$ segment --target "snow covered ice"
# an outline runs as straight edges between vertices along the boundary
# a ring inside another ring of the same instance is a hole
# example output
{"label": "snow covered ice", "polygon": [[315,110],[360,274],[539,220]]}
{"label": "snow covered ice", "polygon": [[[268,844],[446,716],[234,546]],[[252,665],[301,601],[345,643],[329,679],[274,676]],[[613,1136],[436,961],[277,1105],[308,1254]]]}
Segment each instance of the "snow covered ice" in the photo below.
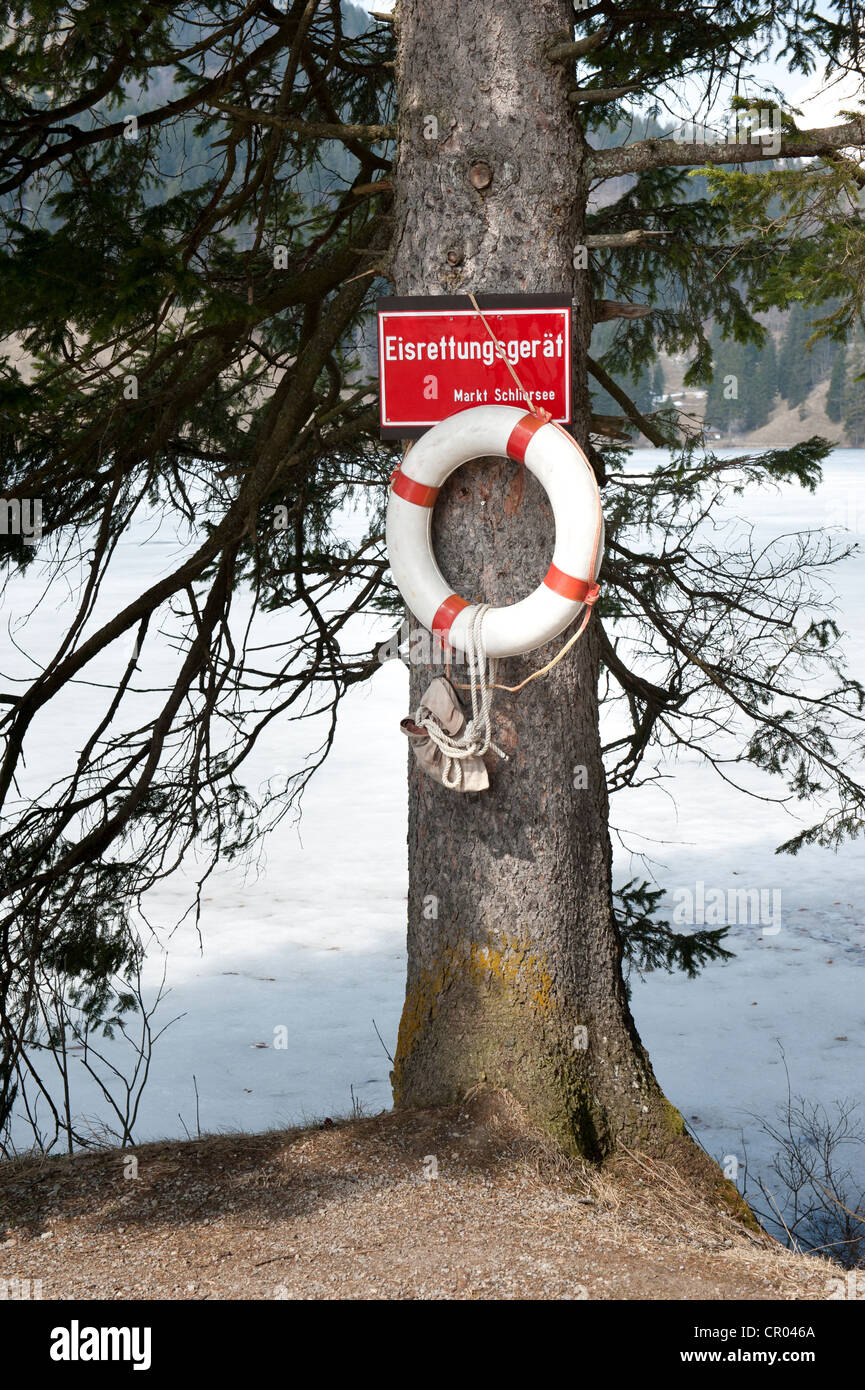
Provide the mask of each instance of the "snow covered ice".
{"label": "snow covered ice", "polygon": [[[352,1095],[372,1113],[390,1104],[388,1052],[394,1051],[405,980],[405,743],[397,727],[407,708],[407,675],[392,661],[344,700],[333,750],[305,793],[300,825],[284,820],[267,842],[263,859],[245,874],[239,866],[222,866],[205,886],[200,941],[190,917],[169,935],[191,901],[195,874],[177,874],[149,894],[147,918],[163,932],[170,992],[155,1022],[184,1014],[157,1043],[136,1136],[143,1139],[194,1132],[197,1084],[202,1131],[270,1128],[350,1111]],[[782,1049],[794,1093],[822,1103],[859,1095],[865,1052],[865,913],[862,906],[864,848],[861,842],[833,851],[806,847],[795,858],[774,855],[775,847],[800,827],[788,808],[744,797],[694,760],[678,760],[667,781],[613,798],[616,881],[653,876],[669,892],[661,915],[672,917],[675,887],[780,888],[782,929],[773,935],[746,921],[733,927],[726,942],[736,959],[707,967],[695,981],[677,974],[631,975],[633,1012],[663,1089],[713,1157],[734,1156],[754,1173],[764,1168],[772,1148],[752,1116],[773,1117],[788,1094]],[[862,452],[835,450],[816,497],[791,486],[738,499],[762,539],[800,527],[839,524],[865,535]],[[45,785],[68,763],[90,725],[79,694],[32,739],[28,763],[31,785]],[[865,558],[860,553],[832,571],[851,672],[865,678]],[[309,723],[272,725],[246,767],[250,787],[297,769],[317,740]],[[114,567],[113,608],[137,591],[143,573],[152,577],[176,563],[177,545],[145,528],[121,548]],[[7,590],[6,617],[34,610],[16,638],[35,659],[51,651],[60,629],[55,597],[33,608],[40,591],[36,567]],[[95,1121],[106,1116],[99,1093],[82,1075],[75,1108]],[[358,649],[388,636],[394,625],[385,619],[355,629]],[[151,949],[146,968],[146,986],[155,991],[166,963],[160,949]],[[3,668],[33,669],[23,658],[10,654],[4,635]],[[631,466],[652,467],[658,453],[637,451]],[[763,778],[761,788],[779,796],[783,785]],[[158,684],[160,671],[146,667],[147,684]],[[175,659],[167,642],[158,661]]]}

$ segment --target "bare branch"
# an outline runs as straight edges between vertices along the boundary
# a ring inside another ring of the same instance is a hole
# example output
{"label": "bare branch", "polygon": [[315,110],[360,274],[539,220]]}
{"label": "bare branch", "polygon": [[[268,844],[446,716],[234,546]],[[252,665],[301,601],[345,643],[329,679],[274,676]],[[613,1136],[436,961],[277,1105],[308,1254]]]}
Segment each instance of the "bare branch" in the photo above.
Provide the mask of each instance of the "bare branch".
{"label": "bare branch", "polygon": [[384,141],[396,138],[397,130],[396,125],[381,125],[347,124],[306,121],[288,116],[277,116],[265,111],[241,107],[226,103],[214,101],[207,103],[235,119],[259,125],[263,125],[300,134],[311,139],[365,139],[373,141]]}
{"label": "bare branch", "polygon": [[590,372],[600,384],[624,410],[627,416],[647,439],[658,447],[668,447],[671,441],[648,419],[644,417],[627,395],[600,365],[591,358],[587,356],[587,365]]}
{"label": "bare branch", "polygon": [[393,183],[389,180],[379,180],[373,182],[354,186],[351,191],[354,197],[368,197],[391,192],[393,191]]}
{"label": "bare branch", "polygon": [[636,228],[626,232],[588,235],[584,239],[583,244],[589,249],[620,249],[643,244],[651,239],[666,237],[672,234],[667,231],[652,230]]}
{"label": "bare branch", "polygon": [[615,100],[640,90],[643,84],[639,83],[632,83],[610,88],[579,88],[572,91],[568,94],[568,100],[571,105],[584,104],[596,104]]}
{"label": "bare branch", "polygon": [[576,41],[555,43],[547,52],[547,57],[550,62],[568,63],[579,59],[594,51],[602,45],[610,32],[608,28],[603,28],[592,34],[584,37]]}
{"label": "bare branch", "polygon": [[781,138],[779,151],[769,143],[686,143],[668,139],[651,139],[609,149],[592,151],[589,161],[591,177],[608,178],[665,167],[682,166],[723,165],[773,160],[827,156],[846,148],[865,147],[865,115],[835,127],[815,128]]}
{"label": "bare branch", "polygon": [[633,320],[649,316],[653,311],[652,306],[603,299],[594,301],[593,308],[593,315],[595,323],[621,318]]}
{"label": "bare branch", "polygon": [[590,427],[592,433],[615,440],[630,441],[630,434],[622,428],[626,422],[621,417],[597,414],[592,413]]}

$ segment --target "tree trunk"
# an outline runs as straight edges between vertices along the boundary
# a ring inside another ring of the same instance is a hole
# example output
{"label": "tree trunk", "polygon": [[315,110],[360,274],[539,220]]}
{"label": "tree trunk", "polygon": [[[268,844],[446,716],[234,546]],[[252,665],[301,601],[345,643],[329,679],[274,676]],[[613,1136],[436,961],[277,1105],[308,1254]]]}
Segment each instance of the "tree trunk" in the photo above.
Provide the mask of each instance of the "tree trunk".
{"label": "tree trunk", "polygon": [[[496,694],[494,739],[509,754],[507,763],[490,756],[491,788],[479,794],[457,794],[423,777],[410,756],[408,981],[392,1083],[398,1107],[454,1103],[479,1083],[509,1090],[529,1115],[571,1151],[600,1158],[620,1141],[646,1146],[682,1129],[681,1117],[662,1096],[631,1018],[621,973],[621,952],[612,913],[608,803],[598,737],[596,617],[576,647],[555,670],[517,695]],[[400,0],[398,12],[400,125],[393,274],[397,294],[485,292],[567,292],[574,297],[575,436],[585,442],[589,417],[586,360],[593,319],[589,276],[573,268],[574,247],[582,240],[587,197],[582,136],[568,99],[568,72],[542,56],[546,44],[571,32],[571,0],[532,0],[532,4],[502,5],[496,0]],[[456,592],[497,604],[513,603],[541,582],[553,549],[552,517],[543,492],[527,470],[504,459],[463,466],[442,491],[433,518],[438,564]],[[499,680],[512,686],[556,653],[565,636],[538,653],[501,663]],[[440,667],[413,666],[411,708]],[[489,165],[492,181],[474,176],[477,164]]]}

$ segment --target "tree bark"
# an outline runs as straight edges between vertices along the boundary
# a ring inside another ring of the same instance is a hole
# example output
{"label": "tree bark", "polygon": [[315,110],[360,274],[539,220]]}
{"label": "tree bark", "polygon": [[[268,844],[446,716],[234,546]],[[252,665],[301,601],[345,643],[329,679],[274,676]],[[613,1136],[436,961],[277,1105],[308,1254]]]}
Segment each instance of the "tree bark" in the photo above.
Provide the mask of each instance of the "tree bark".
{"label": "tree bark", "polygon": [[[680,1115],[663,1097],[632,1022],[621,972],[621,951],[612,912],[608,802],[600,750],[597,691],[599,648],[595,619],[564,662],[516,696],[496,694],[494,738],[509,755],[506,763],[490,756],[491,788],[479,794],[457,794],[423,777],[409,758],[409,828],[408,981],[392,1081],[397,1106],[453,1104],[479,1083],[509,1090],[528,1114],[570,1150],[598,1159],[620,1142],[652,1147],[683,1129]],[[536,0],[530,5],[501,5],[495,0],[401,0],[397,16],[400,117],[393,275],[397,294],[563,291],[574,296],[575,437],[586,443],[590,413],[585,367],[593,317],[589,275],[573,269],[574,248],[583,238],[587,193],[585,147],[568,100],[568,75],[543,53],[571,25],[571,0]],[[553,552],[552,516],[542,491],[528,471],[505,460],[484,460],[462,467],[442,491],[434,515],[435,553],[455,592],[497,604],[513,603],[541,581]],[[541,651],[500,664],[500,681],[513,686],[556,653],[565,636]],[[411,709],[440,667],[412,666]],[[478,190],[470,172],[479,162],[488,165],[493,179]],[[438,139],[425,138],[431,115],[438,121]]]}

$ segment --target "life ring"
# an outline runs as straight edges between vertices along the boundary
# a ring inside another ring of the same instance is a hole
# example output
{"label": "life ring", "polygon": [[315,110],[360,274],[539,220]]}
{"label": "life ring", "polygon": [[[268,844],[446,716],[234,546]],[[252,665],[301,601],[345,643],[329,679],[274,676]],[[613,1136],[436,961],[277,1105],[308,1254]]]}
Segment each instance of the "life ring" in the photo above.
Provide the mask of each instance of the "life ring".
{"label": "life ring", "polygon": [[432,511],[441,486],[458,465],[483,456],[506,456],[526,466],[538,479],[548,495],[555,521],[555,545],[551,565],[543,581],[529,596],[510,606],[490,608],[484,621],[484,643],[488,657],[503,658],[532,652],[560,634],[599,595],[597,580],[603,553],[603,520],[597,481],[588,459],[573,439],[556,425],[514,406],[485,405],[460,411],[432,427],[418,440],[391,478],[385,539],[394,580],[412,614],[447,645],[461,652],[477,606],[454,592],[437,567],[431,539]]}

